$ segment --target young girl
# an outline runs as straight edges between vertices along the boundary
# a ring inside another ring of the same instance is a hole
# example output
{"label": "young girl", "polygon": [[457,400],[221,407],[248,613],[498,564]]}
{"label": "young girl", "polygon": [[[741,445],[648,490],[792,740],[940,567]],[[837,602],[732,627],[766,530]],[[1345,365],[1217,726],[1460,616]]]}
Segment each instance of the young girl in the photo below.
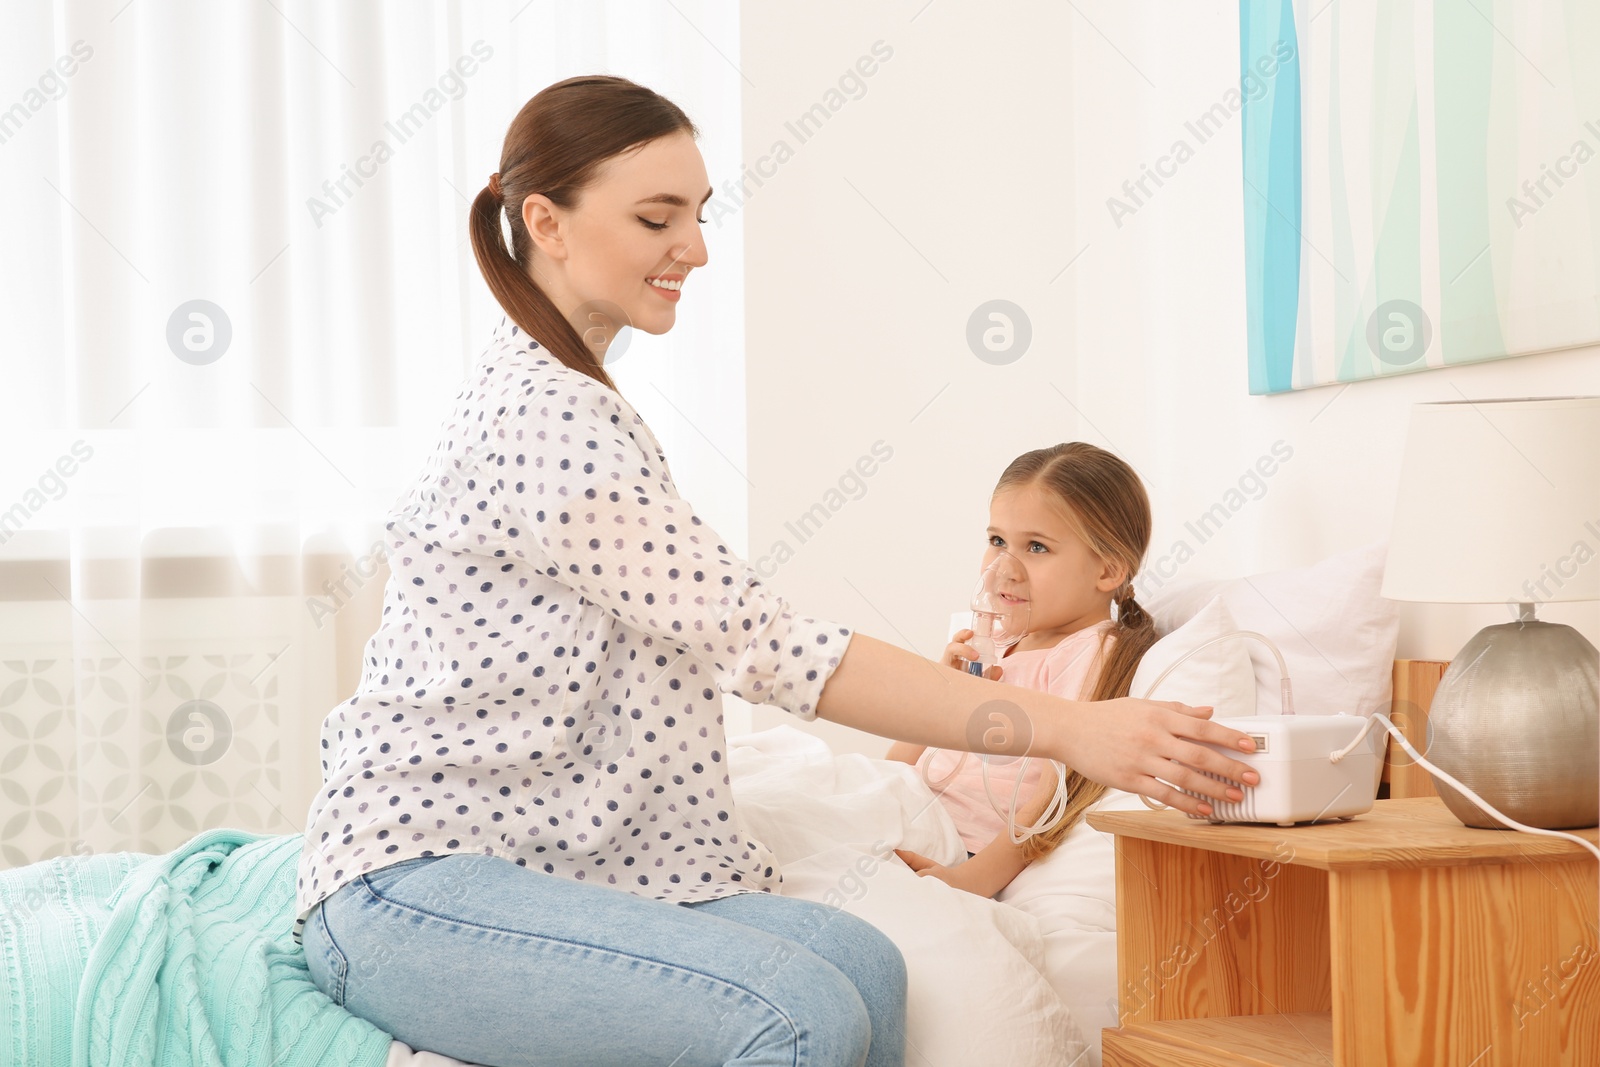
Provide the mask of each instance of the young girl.
{"label": "young girl", "polygon": [[[1003,551],[1011,553],[1027,571],[1028,632],[985,676],[1070,699],[1105,700],[1126,696],[1139,660],[1156,639],[1152,618],[1135,602],[1132,581],[1148,547],[1152,523],[1148,497],[1136,473],[1123,460],[1091,444],[1072,442],[1026,453],[1007,466],[991,498],[985,568]],[[915,870],[981,896],[994,896],[1031,862],[1053,850],[1106,789],[1068,768],[1066,811],[1052,827],[1015,845],[1006,819],[1019,772],[1022,776],[1015,820],[1019,836],[1039,823],[1058,787],[1057,774],[1047,759],[989,758],[987,791],[980,756],[896,742],[886,757],[914,765],[939,796],[963,838],[969,858],[949,868],[905,849],[896,852]],[[940,663],[956,670],[979,657],[967,629],[955,634]]]}

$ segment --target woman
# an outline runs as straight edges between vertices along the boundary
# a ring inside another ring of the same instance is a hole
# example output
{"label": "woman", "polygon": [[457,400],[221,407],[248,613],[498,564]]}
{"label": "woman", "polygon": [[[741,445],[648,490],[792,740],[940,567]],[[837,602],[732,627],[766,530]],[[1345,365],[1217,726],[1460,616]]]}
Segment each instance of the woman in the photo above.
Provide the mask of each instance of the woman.
{"label": "woman", "polygon": [[[1202,814],[1208,806],[1156,779],[1218,799],[1239,790],[1174,762],[1253,782],[1246,767],[1195,742],[1251,745],[1243,735],[1207,721],[1209,710],[1127,699],[1086,705],[961,674],[829,621],[804,616],[767,588],[676,493],[660,445],[606,375],[603,355],[621,321],[655,334],[672,328],[681,285],[708,260],[696,216],[711,190],[688,117],[658,94],[620,78],[582,76],[545,88],[513,120],[500,167],[472,207],[472,234],[480,269],[507,315],[471,375],[421,476],[392,514],[383,624],[369,642],[359,692],[327,717],[322,733],[324,783],[309,815],[296,901],[310,975],[334,1000],[411,1045],[479,1064],[900,1065],[904,1057],[905,963],[875,928],[835,909],[777,894],[782,878],[768,850],[741,834],[733,814],[719,691],[920,745],[1054,756],[1097,779]],[[510,221],[511,251],[501,241],[500,212]],[[1013,729],[989,729],[998,709]]]}

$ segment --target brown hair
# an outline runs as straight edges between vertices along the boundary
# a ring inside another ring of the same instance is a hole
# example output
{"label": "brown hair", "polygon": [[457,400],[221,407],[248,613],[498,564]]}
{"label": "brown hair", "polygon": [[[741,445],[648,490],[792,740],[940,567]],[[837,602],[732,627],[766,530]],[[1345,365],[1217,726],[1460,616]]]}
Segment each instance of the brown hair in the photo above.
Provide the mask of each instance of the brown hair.
{"label": "brown hair", "polygon": [[[520,209],[529,194],[540,193],[562,208],[572,208],[603,162],[658,138],[681,130],[697,137],[699,131],[678,107],[655,92],[618,76],[576,76],[548,86],[528,101],[513,120],[505,138],[499,172],[499,196],[491,185],[480,191],[470,210],[470,232],[477,263],[492,293],[513,322],[561,362],[615,390],[615,384],[567,318],[527,273],[534,249]],[[510,226],[511,248],[507,252],[499,220],[503,208]]]}
{"label": "brown hair", "polygon": [[[1127,697],[1138,663],[1157,638],[1152,617],[1135,601],[1133,582],[1149,546],[1153,519],[1147,493],[1134,469],[1114,454],[1084,442],[1070,442],[1026,453],[1012,462],[1002,474],[993,494],[1037,486],[1098,558],[1125,567],[1124,584],[1112,594],[1118,610],[1116,620],[1102,637],[1099,653],[1100,670],[1092,690],[1082,698],[1097,701]],[[1049,853],[1063,840],[1088,809],[1102,798],[1107,788],[1067,768],[1067,811],[1051,830],[1029,837],[1023,844],[1024,856],[1029,862]]]}

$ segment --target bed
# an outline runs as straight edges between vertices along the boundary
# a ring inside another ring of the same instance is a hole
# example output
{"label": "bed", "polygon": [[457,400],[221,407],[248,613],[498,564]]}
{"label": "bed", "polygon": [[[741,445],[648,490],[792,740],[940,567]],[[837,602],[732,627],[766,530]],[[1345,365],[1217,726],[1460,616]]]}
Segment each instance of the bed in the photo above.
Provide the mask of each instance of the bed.
{"label": "bed", "polygon": [[[409,1048],[330,1002],[310,983],[302,954],[289,937],[300,835],[265,836],[225,829],[206,831],[167,857],[126,853],[52,860],[0,874],[0,923],[6,979],[0,987],[0,1060],[21,1065],[154,1063],[296,1067],[297,1062],[372,1067],[459,1067],[451,1058]],[[948,864],[966,855],[952,821],[911,766],[857,754],[833,754],[820,739],[793,725],[729,737],[730,772],[744,829],[771,848],[784,870],[784,893],[840,907],[875,924],[898,944],[908,964],[907,1063],[919,1067],[996,1064],[1020,1067],[1099,1064],[1101,1028],[1118,1024],[1112,839],[1080,823],[1055,852],[1031,865],[993,900],[912,873],[891,851],[903,847]],[[1162,638],[1144,659],[1132,688],[1141,697],[1158,674],[1168,674],[1154,698],[1213,704],[1219,717],[1274,712],[1279,701],[1278,670],[1269,652],[1240,640],[1201,648],[1211,637],[1241,629],[1266,633],[1289,662],[1299,714],[1387,711],[1402,677],[1411,700],[1429,672],[1395,664],[1395,606],[1380,597],[1382,545],[1331,558],[1311,567],[1223,582],[1176,585],[1147,599]],[[1111,790],[1099,808],[1139,807],[1138,797]]]}

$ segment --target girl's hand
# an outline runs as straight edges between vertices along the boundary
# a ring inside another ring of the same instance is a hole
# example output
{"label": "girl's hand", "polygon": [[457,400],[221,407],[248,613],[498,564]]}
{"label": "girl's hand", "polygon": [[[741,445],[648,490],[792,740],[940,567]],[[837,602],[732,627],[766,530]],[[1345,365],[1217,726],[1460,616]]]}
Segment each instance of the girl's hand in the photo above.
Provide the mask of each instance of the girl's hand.
{"label": "girl's hand", "polygon": [[920,876],[931,876],[945,882],[955,888],[982,896],[989,896],[977,887],[969,883],[963,868],[971,864],[960,864],[953,866],[944,866],[928,858],[908,850],[896,849],[895,853],[914,871]]}
{"label": "girl's hand", "polygon": [[[1145,796],[1186,813],[1211,815],[1210,801],[1178,790],[1237,801],[1244,796],[1235,783],[1259,784],[1259,775],[1247,766],[1197,742],[1212,742],[1227,750],[1245,753],[1255,750],[1249,738],[1210,719],[1212,708],[1124,697],[1116,700],[1081,703],[1081,712],[1068,723],[1050,720],[1036,724],[1051,730],[1055,739],[1044,744],[1044,750],[1094,781]],[[1202,772],[1211,772],[1229,781],[1219,781]]]}
{"label": "girl's hand", "polygon": [[[964,629],[954,634],[951,641],[946,647],[943,658],[940,662],[944,665],[963,672],[967,672],[967,663],[979,661],[979,654],[976,648],[967,643],[974,635],[974,630]],[[985,672],[984,677],[991,680],[1000,680],[1003,672],[1000,664],[994,664]]]}

